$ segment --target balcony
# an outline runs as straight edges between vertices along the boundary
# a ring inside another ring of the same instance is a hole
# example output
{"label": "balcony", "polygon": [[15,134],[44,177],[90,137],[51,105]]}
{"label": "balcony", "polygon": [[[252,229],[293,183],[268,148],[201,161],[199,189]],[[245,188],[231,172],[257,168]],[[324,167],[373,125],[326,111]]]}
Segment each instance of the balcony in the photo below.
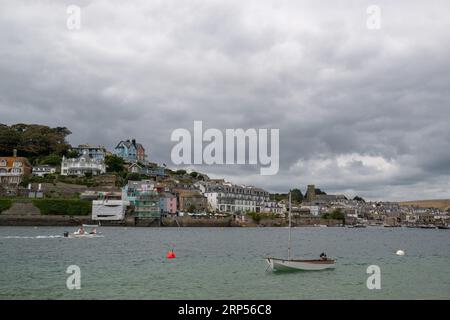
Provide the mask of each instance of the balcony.
{"label": "balcony", "polygon": [[18,173],[4,172],[0,172],[0,177],[12,177],[16,176],[17,177],[21,177],[22,175],[22,173]]}

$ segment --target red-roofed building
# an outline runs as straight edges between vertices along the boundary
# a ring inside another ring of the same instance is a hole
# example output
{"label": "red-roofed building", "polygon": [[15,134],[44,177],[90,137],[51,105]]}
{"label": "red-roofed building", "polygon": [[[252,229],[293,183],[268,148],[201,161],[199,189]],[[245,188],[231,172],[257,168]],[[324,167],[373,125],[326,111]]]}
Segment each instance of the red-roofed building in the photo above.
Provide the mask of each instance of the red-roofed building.
{"label": "red-roofed building", "polygon": [[22,180],[24,176],[30,175],[32,171],[32,167],[29,162],[27,158],[21,157],[17,157],[17,153],[15,149],[13,157],[0,157],[0,184],[4,185],[11,184],[19,184]]}

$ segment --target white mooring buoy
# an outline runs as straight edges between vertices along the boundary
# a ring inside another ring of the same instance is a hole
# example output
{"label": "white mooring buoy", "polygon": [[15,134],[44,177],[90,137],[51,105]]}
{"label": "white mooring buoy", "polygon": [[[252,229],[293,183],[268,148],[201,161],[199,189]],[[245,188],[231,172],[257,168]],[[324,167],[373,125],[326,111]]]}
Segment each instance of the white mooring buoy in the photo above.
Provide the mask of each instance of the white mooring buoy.
{"label": "white mooring buoy", "polygon": [[404,256],[405,254],[406,253],[402,250],[398,250],[396,253],[396,255],[400,256]]}

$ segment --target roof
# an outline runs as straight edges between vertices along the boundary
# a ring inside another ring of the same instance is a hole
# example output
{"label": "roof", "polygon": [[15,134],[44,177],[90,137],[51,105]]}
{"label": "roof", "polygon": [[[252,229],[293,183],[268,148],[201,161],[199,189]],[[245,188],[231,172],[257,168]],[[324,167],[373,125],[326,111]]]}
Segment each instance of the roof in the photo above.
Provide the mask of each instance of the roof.
{"label": "roof", "polygon": [[31,167],[31,165],[28,160],[27,158],[23,157],[0,157],[0,161],[2,160],[6,160],[7,164],[6,167],[13,167],[13,163],[16,161],[18,161],[22,162],[26,166]]}
{"label": "roof", "polygon": [[95,146],[87,144],[81,144],[76,147],[72,147],[72,149],[105,149],[105,147],[103,146]]}
{"label": "roof", "polygon": [[[117,148],[122,144],[129,148],[132,146],[134,146],[136,149],[141,148],[144,150],[145,150],[142,144],[138,143],[137,143],[133,140],[122,140],[117,144],[116,148]],[[133,145],[133,141],[136,143],[134,143]]]}
{"label": "roof", "polygon": [[50,168],[48,169],[56,168],[56,166],[53,166],[46,164],[42,165],[39,165],[33,166],[33,170],[35,168]]}

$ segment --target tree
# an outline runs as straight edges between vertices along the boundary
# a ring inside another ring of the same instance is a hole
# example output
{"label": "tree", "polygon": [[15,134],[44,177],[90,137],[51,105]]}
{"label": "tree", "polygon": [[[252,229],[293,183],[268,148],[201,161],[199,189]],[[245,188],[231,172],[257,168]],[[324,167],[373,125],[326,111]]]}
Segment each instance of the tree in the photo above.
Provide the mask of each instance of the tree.
{"label": "tree", "polygon": [[122,158],[115,155],[107,155],[105,158],[106,170],[107,172],[111,172],[120,173],[124,171],[124,161]]}
{"label": "tree", "polygon": [[191,204],[188,208],[188,212],[192,213],[195,212],[196,208],[197,207],[193,204]]}
{"label": "tree", "polygon": [[51,165],[56,166],[61,165],[62,158],[61,157],[61,156],[54,154],[50,154],[50,155],[43,157],[39,162],[40,164],[45,165]]}
{"label": "tree", "polygon": [[365,201],[362,197],[356,196],[353,198],[353,200],[362,202],[366,202]]}
{"label": "tree", "polygon": [[345,215],[340,208],[336,209],[332,212],[330,213],[326,213],[322,215],[323,220],[324,219],[327,219],[342,220],[345,225]]}
{"label": "tree", "polygon": [[194,178],[198,177],[198,173],[194,171],[190,173],[190,175],[193,179]]}
{"label": "tree", "polygon": [[249,211],[251,212],[247,212],[247,215],[251,217],[253,221],[258,225],[261,220],[262,216],[260,214],[253,211]]}
{"label": "tree", "polygon": [[270,199],[274,201],[278,201],[277,202],[288,198],[288,195],[284,193],[276,193],[274,194],[270,194]]}
{"label": "tree", "polygon": [[64,155],[71,146],[66,141],[66,137],[72,133],[65,127],[60,127],[52,128],[44,125],[28,124],[19,123],[9,126],[0,124],[0,155],[12,155],[13,149],[17,149],[18,155],[21,156],[26,157],[32,162],[41,157],[53,154],[60,156]]}
{"label": "tree", "polygon": [[138,173],[129,173],[126,178],[126,181],[137,181],[141,180],[141,175]]}
{"label": "tree", "polygon": [[67,152],[66,157],[69,158],[78,158],[79,155],[77,151],[75,150],[71,150]]}
{"label": "tree", "polygon": [[93,174],[92,172],[85,172],[85,174],[84,174],[86,178],[92,178]]}
{"label": "tree", "polygon": [[177,175],[185,175],[187,173],[186,170],[178,170],[174,173]]}
{"label": "tree", "polygon": [[290,189],[292,200],[292,201],[297,202],[299,203],[303,201],[303,195],[300,189],[295,188],[291,190]]}

